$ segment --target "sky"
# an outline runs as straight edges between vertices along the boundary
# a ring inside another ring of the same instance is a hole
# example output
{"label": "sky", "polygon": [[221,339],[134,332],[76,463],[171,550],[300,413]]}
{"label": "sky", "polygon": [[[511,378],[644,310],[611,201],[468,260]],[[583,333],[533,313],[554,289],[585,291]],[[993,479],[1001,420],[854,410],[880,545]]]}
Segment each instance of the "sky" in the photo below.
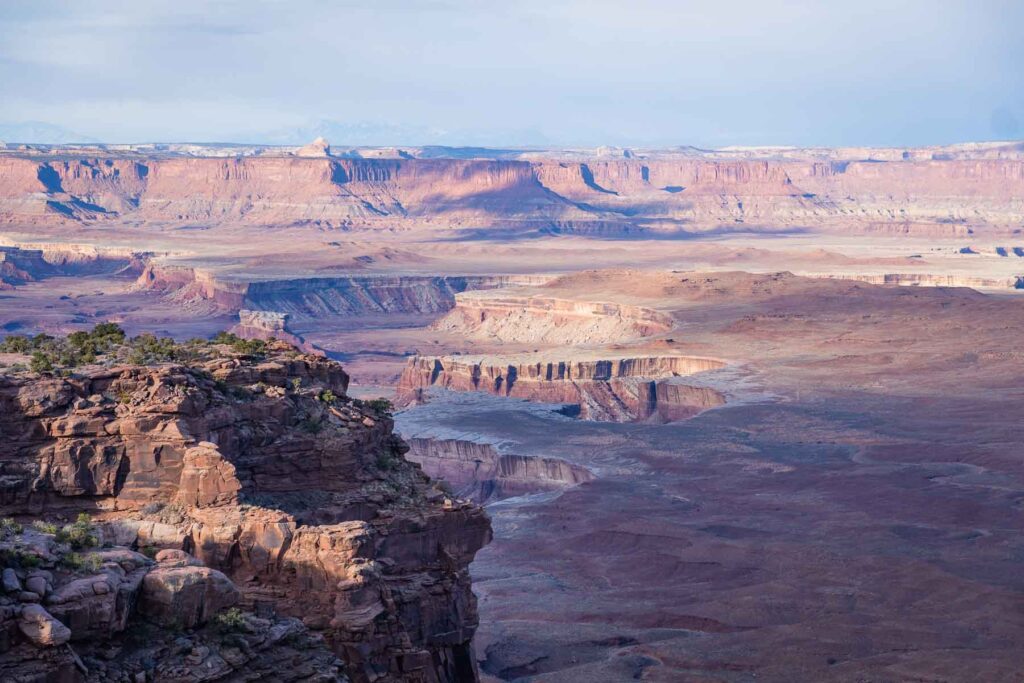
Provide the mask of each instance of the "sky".
{"label": "sky", "polygon": [[635,146],[697,145],[904,146],[1024,138],[1024,3],[1017,0],[717,0],[700,2],[659,0],[280,0],[123,0],[3,0],[0,4],[0,135],[67,135],[112,142],[175,141],[298,142],[315,133],[331,134],[333,144],[602,145]]}

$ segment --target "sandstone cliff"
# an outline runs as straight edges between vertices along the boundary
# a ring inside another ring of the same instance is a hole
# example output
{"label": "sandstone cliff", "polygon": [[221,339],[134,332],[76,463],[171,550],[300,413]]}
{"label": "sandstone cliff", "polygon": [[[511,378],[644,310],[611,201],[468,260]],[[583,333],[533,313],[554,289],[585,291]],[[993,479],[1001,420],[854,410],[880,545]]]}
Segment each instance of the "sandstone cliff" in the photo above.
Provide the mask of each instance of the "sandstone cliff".
{"label": "sandstone cliff", "polygon": [[[477,506],[450,498],[402,455],[408,449],[392,432],[392,419],[373,406],[346,398],[348,378],[337,363],[297,352],[285,344],[270,344],[264,357],[243,356],[218,346],[188,364],[88,366],[66,377],[41,377],[22,372],[0,375],[0,432],[1,512],[22,520],[92,513],[108,541],[124,548],[183,550],[195,555],[205,571],[220,571],[238,587],[240,606],[281,619],[294,617],[325,639],[353,681],[462,681],[476,678],[471,642],[477,615],[467,567],[477,550],[490,539],[489,520]],[[49,652],[44,649],[33,661],[45,668]],[[113,637],[115,629],[99,630],[97,638]]]}
{"label": "sandstone cliff", "polygon": [[437,224],[473,228],[493,226],[591,234],[622,234],[638,231],[808,229],[887,232],[952,237],[978,230],[1010,234],[1024,219],[1024,163],[1019,154],[999,155],[965,149],[955,154],[845,150],[846,156],[793,151],[760,157],[742,152],[651,152],[639,157],[609,159],[601,155],[576,157],[540,152],[513,158],[329,158],[319,146],[314,156],[190,157],[172,155],[82,156],[73,150],[56,150],[48,157],[11,153],[0,157],[0,222],[25,225],[66,222],[245,223],[260,225],[310,224],[339,227]]}
{"label": "sandstone cliff", "polygon": [[531,493],[562,489],[592,480],[594,475],[584,467],[559,459],[501,453],[490,444],[454,439],[417,438],[408,438],[410,449],[407,457],[420,464],[432,478],[447,482],[457,496],[471,499],[481,503]]}
{"label": "sandstone cliff", "polygon": [[715,359],[673,355],[669,356],[600,358],[581,357],[562,360],[537,359],[533,357],[479,358],[472,357],[412,358],[401,375],[397,389],[400,401],[406,403],[425,400],[427,388],[435,387],[457,391],[477,391],[540,402],[569,404],[577,407],[579,416],[585,419],[616,422],[645,421],[663,422],[684,419],[725,403],[725,398],[721,392],[709,387],[682,384],[670,379],[721,368],[725,363]]}
{"label": "sandstone cliff", "polygon": [[137,280],[138,287],[165,293],[180,301],[209,301],[221,308],[276,311],[299,318],[319,318],[325,316],[357,317],[384,314],[433,314],[448,311],[455,305],[457,294],[467,291],[493,289],[518,284],[540,284],[550,278],[541,276],[499,275],[477,276],[393,276],[379,275],[324,277],[305,277],[281,280],[250,280],[223,277],[213,272],[194,267],[155,260],[150,262]]}

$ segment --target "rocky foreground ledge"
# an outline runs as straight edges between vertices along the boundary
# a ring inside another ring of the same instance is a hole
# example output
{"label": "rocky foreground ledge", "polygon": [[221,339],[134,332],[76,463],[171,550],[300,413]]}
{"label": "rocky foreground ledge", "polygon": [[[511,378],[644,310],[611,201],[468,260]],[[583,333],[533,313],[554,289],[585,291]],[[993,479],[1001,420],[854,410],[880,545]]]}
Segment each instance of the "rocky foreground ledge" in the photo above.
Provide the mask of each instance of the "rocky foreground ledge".
{"label": "rocky foreground ledge", "polygon": [[224,344],[189,350],[189,362],[123,363],[113,351],[89,365],[43,375],[16,364],[0,372],[0,512],[3,516],[0,556],[4,564],[0,614],[0,679],[16,681],[192,681],[235,680],[473,681],[477,676],[471,641],[478,619],[467,566],[491,537],[490,522],[480,507],[451,497],[403,457],[408,447],[394,435],[387,406],[347,398],[348,378],[338,363],[302,353],[283,343],[271,342],[241,354]]}

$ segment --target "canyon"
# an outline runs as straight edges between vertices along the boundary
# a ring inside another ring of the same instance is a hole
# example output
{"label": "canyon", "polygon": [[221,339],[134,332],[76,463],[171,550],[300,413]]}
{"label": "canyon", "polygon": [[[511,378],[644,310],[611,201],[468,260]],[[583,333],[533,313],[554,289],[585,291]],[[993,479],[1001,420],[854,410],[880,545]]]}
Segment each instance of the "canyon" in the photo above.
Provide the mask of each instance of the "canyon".
{"label": "canyon", "polygon": [[[149,333],[199,351],[186,359],[127,363],[126,357],[42,376],[31,372],[32,354],[0,354],[0,516],[12,518],[0,542],[14,575],[0,599],[0,676],[25,679],[58,670],[73,680],[192,680],[206,664],[220,676],[288,671],[294,680],[547,682],[650,681],[1015,681],[1021,669],[1024,460],[1020,437],[1024,355],[1017,351],[1024,318],[1024,147],[1018,141],[921,148],[532,149],[352,148],[321,140],[301,148],[202,145],[46,146],[0,149],[0,335],[63,335],[113,321],[131,337]],[[70,525],[85,512],[101,542],[92,565],[71,569],[66,545],[33,521]],[[40,567],[17,564],[14,552],[38,554]],[[168,588],[187,578],[187,596]]]}

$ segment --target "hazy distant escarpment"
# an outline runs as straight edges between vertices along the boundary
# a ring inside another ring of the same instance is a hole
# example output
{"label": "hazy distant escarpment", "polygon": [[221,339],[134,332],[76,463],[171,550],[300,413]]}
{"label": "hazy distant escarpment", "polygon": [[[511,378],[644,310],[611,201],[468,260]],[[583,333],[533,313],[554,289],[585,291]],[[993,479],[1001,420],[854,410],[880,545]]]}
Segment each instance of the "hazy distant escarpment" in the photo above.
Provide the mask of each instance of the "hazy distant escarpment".
{"label": "hazy distant escarpment", "polygon": [[334,227],[415,225],[518,228],[574,233],[613,234],[624,231],[809,229],[957,237],[976,231],[1011,232],[1024,222],[1024,153],[1015,145],[913,150],[796,150],[650,151],[624,154],[535,152],[492,158],[417,157],[419,150],[365,158],[356,153],[340,158],[323,154],[303,156],[272,150],[246,157],[198,156],[156,152],[67,149],[12,151],[0,156],[0,223],[28,226],[62,222],[223,223],[262,225],[311,224]]}
{"label": "hazy distant escarpment", "polygon": [[4,564],[0,599],[0,677],[4,680],[189,680],[418,681],[438,683],[477,680],[472,640],[478,619],[467,566],[491,535],[489,519],[477,505],[452,497],[403,456],[408,448],[395,434],[387,402],[363,402],[347,397],[348,376],[337,363],[276,341],[243,340],[229,334],[180,344],[146,335],[130,340],[114,325],[104,325],[65,339],[11,337],[0,350],[0,473],[0,560]]}

